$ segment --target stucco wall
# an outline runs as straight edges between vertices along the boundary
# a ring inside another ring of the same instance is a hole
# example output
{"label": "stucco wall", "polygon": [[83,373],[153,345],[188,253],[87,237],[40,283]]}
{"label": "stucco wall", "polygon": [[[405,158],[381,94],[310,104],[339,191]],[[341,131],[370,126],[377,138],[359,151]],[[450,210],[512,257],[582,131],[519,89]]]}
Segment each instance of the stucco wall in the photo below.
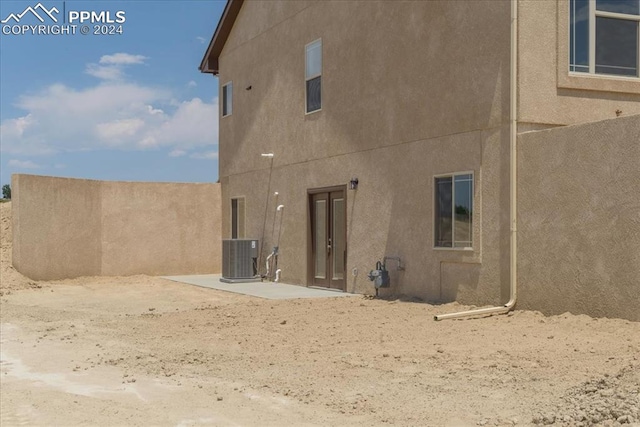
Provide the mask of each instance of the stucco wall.
{"label": "stucco wall", "polygon": [[[242,7],[220,57],[219,86],[233,81],[233,115],[220,118],[220,177],[235,175],[266,168],[261,153],[275,152],[274,166],[278,167],[449,135],[497,128],[508,120],[509,66],[509,7],[494,1],[457,2],[445,1],[411,2],[369,1],[266,2],[246,1]],[[305,116],[305,45],[322,38],[322,110]]]}
{"label": "stucco wall", "polygon": [[100,275],[102,250],[101,237],[101,214],[102,208],[101,183],[97,181],[55,178],[20,174],[12,176],[13,259],[13,264],[16,269],[30,278],[38,280],[93,275]]}
{"label": "stucco wall", "polygon": [[597,121],[616,117],[616,111],[620,111],[623,116],[640,114],[640,79],[618,78],[611,76],[593,76],[577,73],[569,74],[569,0],[550,1],[530,0],[520,0],[518,18],[518,67],[519,129],[530,130],[547,126],[570,125]]}
{"label": "stucco wall", "polygon": [[632,117],[615,119],[577,126],[523,134],[518,137],[519,151],[518,205],[518,265],[519,297],[518,308],[540,310],[549,314],[567,312],[640,320],[640,134],[640,114]]}
{"label": "stucco wall", "polygon": [[[234,83],[233,114],[220,119],[220,171],[222,188],[223,236],[230,237],[230,197],[245,197],[246,237],[264,239],[263,246],[270,249],[280,235],[278,264],[285,282],[309,285],[310,222],[308,190],[345,185],[355,176],[361,182],[357,191],[347,191],[347,292],[374,293],[374,287],[365,276],[384,255],[402,257],[405,271],[391,271],[392,287],[381,294],[406,294],[432,301],[456,301],[478,305],[506,303],[509,295],[509,125],[510,9],[509,1],[347,2],[339,1],[301,2],[246,2],[242,7],[220,57],[219,84]],[[567,125],[615,117],[618,109],[625,115],[640,113],[635,81],[594,83],[588,89],[558,86],[558,34],[567,34],[557,22],[562,2],[521,1],[520,6],[519,131]],[[469,250],[434,249],[434,175],[470,171],[474,174],[473,248]],[[305,116],[304,45],[322,37],[322,110]],[[560,307],[542,292],[534,299],[524,290],[522,306],[552,312]],[[279,192],[278,204],[285,205],[281,231],[277,222],[272,234],[276,208],[273,192]],[[594,312],[583,303],[576,312]],[[616,316],[633,317],[626,308]],[[274,159],[260,156],[272,151]],[[623,85],[632,91],[623,94]]]}
{"label": "stucco wall", "polygon": [[46,280],[93,275],[122,275],[145,274],[153,275],[215,273],[220,271],[221,259],[220,220],[220,189],[218,184],[156,183],[136,182],[112,182],[29,175],[13,175],[12,180],[14,233],[13,238],[13,264],[18,271],[33,279]]}
{"label": "stucco wall", "polygon": [[[347,216],[347,292],[371,294],[375,290],[365,275],[385,256],[400,256],[406,268],[403,272],[395,272],[395,263],[390,263],[393,288],[381,290],[382,294],[407,294],[433,301],[458,300],[476,304],[497,304],[505,297],[508,289],[508,220],[503,213],[508,211],[508,187],[500,184],[507,181],[508,165],[503,156],[508,128],[489,132],[476,132],[346,155],[289,166],[274,167],[269,187],[269,169],[229,177],[223,184],[223,210],[229,210],[229,197],[245,197],[247,238],[262,238],[264,225],[265,248],[271,249],[280,235],[278,267],[282,269],[282,278],[286,283],[307,284],[309,232],[308,189],[322,187],[345,186],[354,175],[360,180],[358,190],[346,190]],[[453,171],[472,171],[475,177],[474,250],[433,249],[433,175]],[[275,191],[279,193],[277,204],[284,204],[281,232],[279,213],[272,233],[276,212]],[[230,222],[228,218],[223,222],[223,236],[230,236]],[[351,274],[354,268],[358,271],[357,277]],[[265,219],[265,205],[268,200]]]}
{"label": "stucco wall", "polygon": [[[386,255],[402,257],[407,270],[391,272],[393,288],[382,293],[408,294],[437,301],[458,299],[462,302],[496,304],[505,298],[508,280],[508,231],[508,171],[509,39],[510,10],[507,2],[486,1],[464,2],[439,1],[419,2],[391,2],[387,1],[251,2],[244,3],[220,57],[219,85],[234,81],[233,114],[220,119],[220,173],[223,190],[223,237],[230,237],[230,198],[245,196],[247,238],[265,238],[264,248],[273,247],[272,227],[275,210],[273,192],[279,191],[279,204],[285,204],[278,263],[284,282],[308,284],[309,211],[307,190],[344,185],[354,176],[360,179],[358,191],[347,191],[347,291],[373,294],[374,288],[365,275]],[[473,170],[475,180],[474,247],[470,251],[433,249],[433,175]],[[304,63],[305,45],[319,38],[323,41],[322,110],[305,116]],[[273,160],[262,158],[261,153],[275,152]]]}

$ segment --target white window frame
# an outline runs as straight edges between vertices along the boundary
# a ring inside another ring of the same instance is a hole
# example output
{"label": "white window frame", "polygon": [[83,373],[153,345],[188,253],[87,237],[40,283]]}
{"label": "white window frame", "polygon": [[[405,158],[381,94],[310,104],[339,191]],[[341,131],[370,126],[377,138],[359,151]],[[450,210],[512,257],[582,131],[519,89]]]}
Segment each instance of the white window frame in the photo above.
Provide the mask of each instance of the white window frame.
{"label": "white window frame", "polygon": [[[637,46],[639,51],[637,55],[638,60],[640,63],[640,15],[635,15],[596,10],[596,0],[589,0],[588,6],[589,18],[589,73],[575,71],[571,71],[571,57],[569,57],[569,74],[575,76],[582,76],[586,75],[607,78],[640,80],[640,64],[638,64],[638,76],[627,76],[611,74],[596,73],[596,18],[601,17],[625,20],[636,21],[639,27],[638,32],[638,42]],[[571,28],[571,11],[569,14],[569,28]],[[575,36],[573,49],[575,50]],[[571,34],[569,34],[569,41],[571,38]],[[570,8],[571,2],[568,2]],[[569,51],[572,50],[570,45]]]}
{"label": "white window frame", "polygon": [[475,223],[472,218],[471,227],[471,246],[467,247],[455,247],[455,221],[452,217],[452,247],[437,246],[436,243],[435,227],[437,219],[436,200],[437,195],[436,180],[438,178],[452,178],[452,201],[454,205],[452,209],[452,215],[455,215],[455,177],[462,175],[471,175],[471,180],[472,186],[471,191],[473,206],[473,210],[475,210],[475,176],[474,171],[463,171],[459,172],[439,174],[432,177],[432,187],[434,191],[432,199],[433,223],[433,250],[456,251],[474,251],[474,225]]}
{"label": "white window frame", "polygon": [[[232,115],[233,109],[233,83],[234,82],[230,81],[223,85],[222,85],[221,108],[221,117],[227,117]],[[230,88],[230,95],[227,94],[227,88]],[[224,113],[226,109],[226,114]]]}
{"label": "white window frame", "polygon": [[[323,94],[322,73],[324,62],[322,46],[323,47],[322,37],[315,40],[305,45],[305,64],[304,68],[305,78],[305,84],[304,88],[305,98],[305,102],[304,107],[305,111],[305,115],[312,114],[317,112],[322,111],[323,99]],[[321,98],[320,104],[320,108],[312,111],[307,111],[307,95],[307,82],[316,78],[320,77],[321,86],[320,89]],[[320,42],[320,61],[321,59],[320,73],[311,76],[307,76],[307,62],[308,48],[312,45]]]}

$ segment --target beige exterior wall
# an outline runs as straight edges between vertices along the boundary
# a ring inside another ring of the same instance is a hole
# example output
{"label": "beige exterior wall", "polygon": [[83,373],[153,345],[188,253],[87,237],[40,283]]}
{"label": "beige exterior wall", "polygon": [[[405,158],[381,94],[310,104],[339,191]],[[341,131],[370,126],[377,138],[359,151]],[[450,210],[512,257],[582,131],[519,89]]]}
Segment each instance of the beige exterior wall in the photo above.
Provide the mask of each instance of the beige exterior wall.
{"label": "beige exterior wall", "polygon": [[[510,8],[509,1],[347,2],[263,2],[245,1],[220,56],[219,85],[234,82],[233,114],[220,119],[220,169],[222,189],[223,237],[230,237],[230,198],[246,197],[246,237],[264,240],[263,259],[279,239],[279,265],[284,282],[309,285],[310,222],[308,190],[346,185],[353,176],[359,178],[359,189],[347,192],[347,291],[371,294],[375,289],[365,275],[385,256],[400,256],[406,269],[398,272],[390,262],[392,287],[381,294],[406,294],[432,301],[456,301],[478,305],[506,303],[509,296],[509,120]],[[624,115],[640,113],[637,82],[572,77],[562,86],[585,80],[588,87],[559,87],[560,44],[558,34],[568,31],[556,22],[566,2],[519,1],[519,132],[600,120],[616,116],[617,109]],[[471,170],[474,175],[473,250],[434,250],[434,176]],[[323,45],[322,110],[305,116],[304,60],[305,45],[321,37]],[[564,305],[550,299],[546,283],[538,294],[526,268],[519,277],[527,284],[518,306],[551,312],[573,310],[595,314],[612,302]],[[612,316],[633,318],[628,300],[624,308],[607,312]],[[285,206],[280,230],[276,209],[278,203]],[[526,180],[525,192],[536,185]],[[274,152],[272,160],[259,155]],[[525,135],[519,140],[526,141],[535,136]],[[537,150],[533,142],[527,150]]]}
{"label": "beige exterior wall", "polygon": [[102,244],[101,239],[101,213],[102,209],[101,182],[95,181],[56,178],[17,174],[12,176],[13,262],[13,266],[20,272],[33,279],[42,280],[83,276],[99,275],[101,271]]}
{"label": "beige exterior wall", "polygon": [[95,275],[123,275],[144,274],[157,275],[215,273],[220,271],[221,259],[220,222],[220,189],[218,184],[153,183],[131,182],[112,182],[25,175],[14,175],[12,179],[14,232],[13,241],[13,262],[16,269],[32,279],[46,280]]}
{"label": "beige exterior wall", "polygon": [[[509,68],[509,8],[496,1],[460,2],[392,2],[385,1],[261,2],[247,1],[243,5],[220,58],[219,86],[234,81],[233,114],[220,120],[220,139],[234,143],[222,143],[220,149],[220,177],[267,168],[269,162],[260,157],[260,153],[275,152],[274,165],[277,167],[461,133],[499,128],[508,118]],[[321,37],[323,42],[322,111],[305,115],[305,45]],[[473,24],[480,19],[491,22],[491,26],[481,27]],[[442,67],[449,63],[458,65],[454,67]]]}
{"label": "beige exterior wall", "polygon": [[540,129],[545,126],[549,127],[592,122],[616,117],[616,111],[621,111],[623,116],[640,114],[640,79],[618,78],[610,76],[591,76],[579,73],[569,74],[569,0],[550,1],[530,0],[519,0],[518,37],[519,58],[518,67],[519,129],[524,131]]}
{"label": "beige exterior wall", "polygon": [[[265,238],[263,259],[280,235],[279,265],[285,283],[309,284],[307,255],[310,238],[307,190],[323,187],[344,186],[354,176],[361,182],[357,191],[347,191],[348,221],[347,291],[373,294],[375,288],[365,275],[386,255],[402,257],[405,272],[391,271],[393,288],[382,292],[414,295],[431,300],[459,300],[477,303],[500,303],[508,288],[508,228],[499,223],[508,207],[508,165],[504,156],[508,149],[509,41],[510,12],[507,2],[387,2],[259,2],[245,1],[220,58],[219,85],[234,82],[233,115],[220,119],[220,171],[223,190],[223,237],[230,237],[230,198],[246,196],[247,238]],[[474,249],[469,251],[433,249],[433,187],[434,175],[472,170],[475,178]],[[323,45],[322,111],[306,115],[304,81],[305,45],[321,37]],[[279,191],[278,204],[285,204],[282,230],[273,226],[276,205],[272,194]],[[274,152],[273,162],[259,154]],[[480,27],[476,22],[492,22]]]}
{"label": "beige exterior wall", "polygon": [[519,136],[518,222],[518,246],[519,308],[540,310],[548,314],[556,314],[568,311],[596,316],[617,317],[640,321],[640,144],[640,114],[632,117],[622,118],[546,131],[527,133]]}

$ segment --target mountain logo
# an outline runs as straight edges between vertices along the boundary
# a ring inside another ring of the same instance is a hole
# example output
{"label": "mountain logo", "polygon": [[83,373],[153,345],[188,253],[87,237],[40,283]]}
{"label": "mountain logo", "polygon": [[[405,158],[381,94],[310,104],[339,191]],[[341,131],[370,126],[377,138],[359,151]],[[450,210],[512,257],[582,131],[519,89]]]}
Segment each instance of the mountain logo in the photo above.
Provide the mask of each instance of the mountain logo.
{"label": "mountain logo", "polygon": [[28,6],[22,13],[16,14],[12,13],[5,18],[4,20],[0,21],[3,24],[8,24],[12,19],[15,23],[19,23],[22,18],[29,13],[36,17],[41,23],[45,22],[44,16],[49,17],[55,23],[59,22],[57,18],[54,14],[58,14],[59,10],[55,7],[48,9],[41,4],[43,3],[37,3],[34,7]]}

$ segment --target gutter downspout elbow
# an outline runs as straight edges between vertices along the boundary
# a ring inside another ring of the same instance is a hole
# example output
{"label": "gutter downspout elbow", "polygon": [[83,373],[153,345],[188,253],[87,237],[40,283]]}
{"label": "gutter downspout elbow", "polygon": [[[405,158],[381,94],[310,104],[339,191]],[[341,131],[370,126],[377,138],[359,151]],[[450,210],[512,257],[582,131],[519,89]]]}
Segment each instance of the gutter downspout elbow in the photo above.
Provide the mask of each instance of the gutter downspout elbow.
{"label": "gutter downspout elbow", "polygon": [[518,56],[518,0],[511,0],[511,41],[510,64],[510,298],[508,302],[501,306],[466,311],[433,316],[436,321],[455,318],[489,314],[501,314],[509,312],[515,307],[517,299],[517,120],[518,114],[517,107],[517,78]]}

